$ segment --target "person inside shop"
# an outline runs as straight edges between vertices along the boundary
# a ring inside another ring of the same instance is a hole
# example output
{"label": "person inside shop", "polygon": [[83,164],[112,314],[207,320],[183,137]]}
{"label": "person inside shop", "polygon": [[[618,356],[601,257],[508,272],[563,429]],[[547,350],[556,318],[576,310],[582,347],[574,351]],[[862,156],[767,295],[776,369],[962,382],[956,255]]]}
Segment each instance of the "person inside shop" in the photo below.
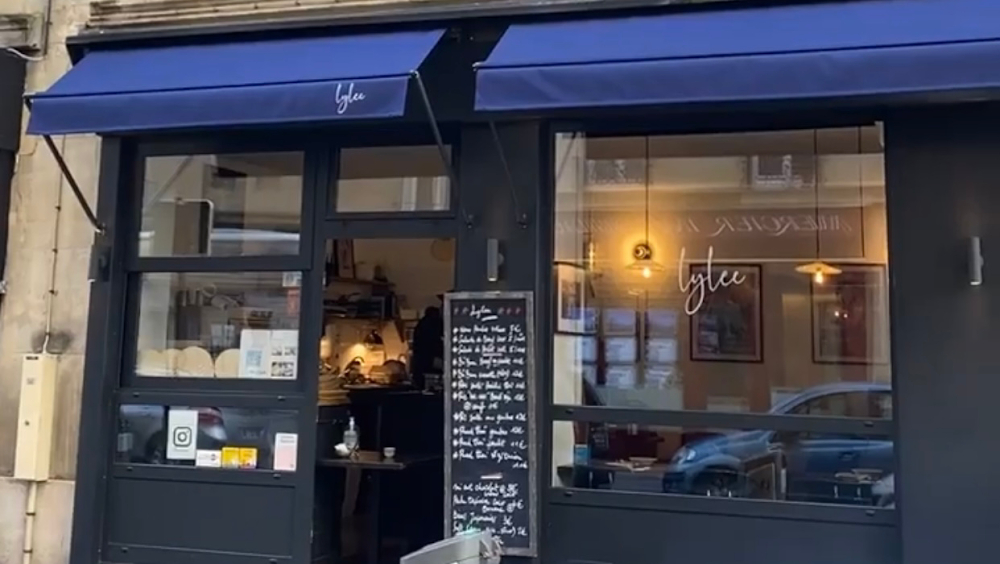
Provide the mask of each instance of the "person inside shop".
{"label": "person inside shop", "polygon": [[440,306],[429,306],[425,310],[423,315],[414,329],[412,349],[411,368],[413,383],[418,389],[425,389],[428,375],[442,374],[444,351],[444,322]]}

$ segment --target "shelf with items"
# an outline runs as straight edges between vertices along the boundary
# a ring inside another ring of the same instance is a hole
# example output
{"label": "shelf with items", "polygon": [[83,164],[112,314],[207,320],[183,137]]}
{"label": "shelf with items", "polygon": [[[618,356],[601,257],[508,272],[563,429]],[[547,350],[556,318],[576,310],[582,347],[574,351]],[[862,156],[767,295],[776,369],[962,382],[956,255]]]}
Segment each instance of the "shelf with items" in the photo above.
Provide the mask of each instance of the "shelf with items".
{"label": "shelf with items", "polygon": [[327,292],[331,291],[331,287],[338,286],[346,286],[367,287],[391,289],[395,286],[393,283],[383,280],[369,280],[357,278],[331,277],[327,277],[325,287]]}
{"label": "shelf with items", "polygon": [[394,318],[391,301],[386,297],[380,297],[360,296],[353,294],[348,296],[340,296],[334,299],[325,297],[323,304],[324,318],[330,318],[368,320],[376,321]]}

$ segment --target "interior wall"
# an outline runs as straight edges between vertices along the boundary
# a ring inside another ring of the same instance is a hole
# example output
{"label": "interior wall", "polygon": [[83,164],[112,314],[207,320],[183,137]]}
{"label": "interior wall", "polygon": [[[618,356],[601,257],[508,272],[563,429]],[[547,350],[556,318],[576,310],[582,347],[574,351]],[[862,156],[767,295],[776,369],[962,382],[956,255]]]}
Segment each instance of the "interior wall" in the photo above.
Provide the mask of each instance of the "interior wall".
{"label": "interior wall", "polygon": [[[356,269],[360,279],[370,280],[377,265],[392,284],[404,320],[413,324],[422,316],[425,308],[433,306],[440,307],[441,302],[437,296],[451,290],[454,286],[455,274],[454,254],[455,241],[446,239],[355,239],[353,243]],[[340,371],[357,355],[365,358],[367,367],[369,352],[362,343],[364,336],[373,329],[377,329],[384,340],[385,359],[405,358],[408,352],[406,336],[399,333],[400,326],[392,322],[377,322],[336,318],[326,325],[325,333],[335,345],[334,362]],[[335,285],[337,293],[345,291],[345,286]]]}
{"label": "interior wall", "polygon": [[363,277],[377,265],[381,267],[389,281],[393,283],[395,291],[400,300],[400,307],[421,312],[428,306],[441,306],[437,295],[450,291],[454,284],[454,241],[444,240],[436,244],[434,239],[354,239],[355,260],[359,273]]}

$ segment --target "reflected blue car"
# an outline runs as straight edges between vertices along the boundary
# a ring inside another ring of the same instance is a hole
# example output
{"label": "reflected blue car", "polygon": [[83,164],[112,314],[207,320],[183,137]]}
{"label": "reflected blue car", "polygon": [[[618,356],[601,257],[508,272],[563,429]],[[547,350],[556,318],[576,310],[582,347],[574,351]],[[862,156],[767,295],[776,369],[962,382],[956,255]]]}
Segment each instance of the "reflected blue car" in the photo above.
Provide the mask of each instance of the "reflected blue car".
{"label": "reflected blue car", "polygon": [[[894,446],[891,438],[854,435],[756,430],[719,435],[693,441],[677,450],[671,460],[661,482],[665,493],[730,497],[782,499],[798,501],[851,504],[878,505],[878,488],[873,485],[893,474]],[[892,418],[891,387],[886,384],[862,382],[845,382],[814,387],[787,398],[773,407],[769,413],[776,415],[806,415],[871,419]]]}

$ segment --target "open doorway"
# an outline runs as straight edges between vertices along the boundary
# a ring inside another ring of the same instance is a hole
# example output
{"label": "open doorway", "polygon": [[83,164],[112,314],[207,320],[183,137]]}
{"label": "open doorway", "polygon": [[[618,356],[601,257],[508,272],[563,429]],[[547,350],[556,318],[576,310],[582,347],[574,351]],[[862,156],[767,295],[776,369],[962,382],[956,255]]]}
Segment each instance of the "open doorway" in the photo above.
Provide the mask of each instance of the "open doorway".
{"label": "open doorway", "polygon": [[320,347],[313,561],[359,563],[398,562],[399,556],[443,537],[443,501],[444,403],[442,387],[444,348],[442,296],[453,288],[455,277],[455,243],[453,239],[344,239],[326,241],[322,311],[323,327]]}

